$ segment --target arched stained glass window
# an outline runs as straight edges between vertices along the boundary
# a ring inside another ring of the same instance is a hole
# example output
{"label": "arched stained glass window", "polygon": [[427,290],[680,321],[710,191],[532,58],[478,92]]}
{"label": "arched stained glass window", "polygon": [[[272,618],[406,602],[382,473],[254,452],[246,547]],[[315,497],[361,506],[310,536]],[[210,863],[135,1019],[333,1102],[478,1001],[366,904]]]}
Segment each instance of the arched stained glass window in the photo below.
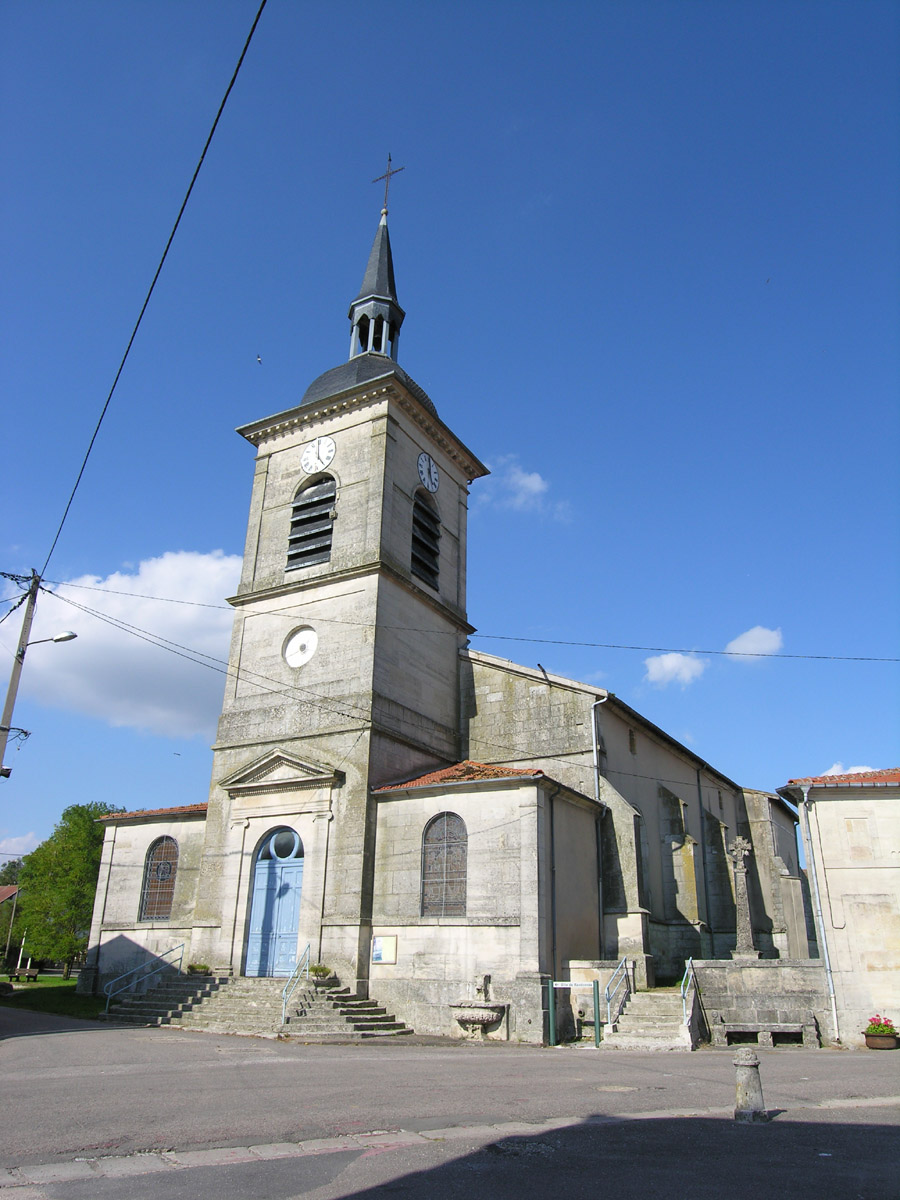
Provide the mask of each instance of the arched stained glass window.
{"label": "arched stained glass window", "polygon": [[166,920],[170,917],[173,900],[178,858],[178,849],[176,841],[170,837],[162,837],[153,842],[147,853],[141,899],[139,920]]}
{"label": "arched stained glass window", "polygon": [[454,813],[442,813],[432,819],[425,828],[423,839],[422,862],[422,916],[466,916],[467,856],[467,833],[464,821]]}

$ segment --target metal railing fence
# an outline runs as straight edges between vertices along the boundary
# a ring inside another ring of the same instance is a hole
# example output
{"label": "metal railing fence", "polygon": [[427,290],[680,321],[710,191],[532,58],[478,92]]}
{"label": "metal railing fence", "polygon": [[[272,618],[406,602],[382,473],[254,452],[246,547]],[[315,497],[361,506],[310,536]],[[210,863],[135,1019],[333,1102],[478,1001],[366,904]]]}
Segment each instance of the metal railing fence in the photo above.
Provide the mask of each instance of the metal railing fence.
{"label": "metal railing fence", "polygon": [[[107,998],[105,1011],[108,1013],[111,1000],[115,996],[134,987],[138,983],[168,969],[180,970],[183,960],[185,944],[182,944],[156,956],[108,982],[102,989]],[[177,962],[173,956],[178,955]],[[122,983],[119,987],[113,986]]]}
{"label": "metal railing fence", "polygon": [[282,1025],[285,1024],[288,1003],[302,976],[308,979],[310,962],[310,943],[307,944],[282,991]]}
{"label": "metal railing fence", "polygon": [[[627,957],[623,957],[608,982],[604,991],[604,996],[607,1007],[607,1024],[612,1025],[618,1018],[631,992],[631,982],[628,969]],[[616,1004],[615,1015],[613,1015],[613,1005],[619,992],[623,992]]]}

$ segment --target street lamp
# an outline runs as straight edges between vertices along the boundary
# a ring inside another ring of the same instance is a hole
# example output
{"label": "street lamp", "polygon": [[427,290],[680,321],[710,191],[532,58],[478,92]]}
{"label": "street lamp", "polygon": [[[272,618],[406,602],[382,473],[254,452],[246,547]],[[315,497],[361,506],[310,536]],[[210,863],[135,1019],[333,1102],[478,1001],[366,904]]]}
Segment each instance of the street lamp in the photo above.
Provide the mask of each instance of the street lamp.
{"label": "street lamp", "polygon": [[29,640],[40,583],[40,577],[33,569],[26,598],[25,612],[17,648],[14,658],[6,700],[0,722],[0,778],[9,778],[12,768],[2,765],[11,729],[11,722],[23,664],[28,646],[45,642],[64,642],[73,640],[78,636],[72,631],[64,631],[49,638]]}

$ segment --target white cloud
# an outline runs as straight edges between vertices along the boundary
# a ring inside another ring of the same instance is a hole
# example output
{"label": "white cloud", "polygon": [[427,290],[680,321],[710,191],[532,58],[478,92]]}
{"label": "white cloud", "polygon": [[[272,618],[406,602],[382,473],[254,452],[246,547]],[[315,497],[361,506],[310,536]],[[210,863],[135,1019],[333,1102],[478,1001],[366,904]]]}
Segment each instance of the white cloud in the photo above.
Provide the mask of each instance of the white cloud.
{"label": "white cloud", "polygon": [[512,463],[506,470],[504,479],[507,501],[510,507],[521,509],[540,507],[549,488],[547,481],[537,472],[526,472],[517,463]]}
{"label": "white cloud", "polygon": [[556,520],[567,521],[570,517],[570,507],[567,501],[554,500],[549,496],[550,484],[538,471],[525,471],[515,456],[510,455],[497,458],[490,466],[491,475],[479,483],[472,508],[493,504],[497,507],[524,512],[536,512]]}
{"label": "white cloud", "polygon": [[33,831],[28,834],[0,839],[0,858],[19,857],[32,851],[39,845],[39,840]]}
{"label": "white cloud", "polygon": [[781,650],[783,643],[782,629],[771,629],[758,625],[739,635],[726,645],[725,650],[727,654],[752,656],[774,654]]}
{"label": "white cloud", "polygon": [[852,774],[868,772],[878,769],[870,766],[863,765],[846,767],[839,761],[833,764],[830,768],[821,774],[824,776]]}
{"label": "white cloud", "polygon": [[685,687],[700,677],[708,665],[707,661],[693,655],[674,652],[670,652],[650,657],[645,660],[646,673],[645,680],[656,687],[664,687],[673,682],[681,683]]}
{"label": "white cloud", "polygon": [[[174,737],[210,736],[214,730],[224,688],[223,674],[166,651],[44,593],[38,603],[32,642],[70,628],[79,636],[75,642],[31,648],[22,677],[21,693],[45,705],[101,719],[111,724]],[[133,573],[117,572],[104,579],[90,575],[66,582],[53,590],[60,596],[142,630],[222,661],[227,658],[232,614],[223,599],[234,592],[239,576],[241,557],[216,551],[207,554],[179,551],[141,562]],[[9,650],[14,649],[18,623],[13,619],[0,627]],[[143,597],[161,597],[194,603],[168,603]]]}

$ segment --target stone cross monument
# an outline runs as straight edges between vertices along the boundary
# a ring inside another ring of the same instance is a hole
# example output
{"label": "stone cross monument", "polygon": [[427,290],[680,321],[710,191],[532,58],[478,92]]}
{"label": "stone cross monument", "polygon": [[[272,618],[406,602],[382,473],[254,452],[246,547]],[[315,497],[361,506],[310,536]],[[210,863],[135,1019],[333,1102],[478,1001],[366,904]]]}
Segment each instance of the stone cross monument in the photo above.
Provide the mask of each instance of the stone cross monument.
{"label": "stone cross monument", "polygon": [[737,836],[732,843],[728,852],[733,862],[735,887],[736,925],[736,946],[732,954],[732,958],[743,957],[759,958],[759,952],[754,945],[746,874],[745,857],[752,852],[752,844],[745,838]]}

